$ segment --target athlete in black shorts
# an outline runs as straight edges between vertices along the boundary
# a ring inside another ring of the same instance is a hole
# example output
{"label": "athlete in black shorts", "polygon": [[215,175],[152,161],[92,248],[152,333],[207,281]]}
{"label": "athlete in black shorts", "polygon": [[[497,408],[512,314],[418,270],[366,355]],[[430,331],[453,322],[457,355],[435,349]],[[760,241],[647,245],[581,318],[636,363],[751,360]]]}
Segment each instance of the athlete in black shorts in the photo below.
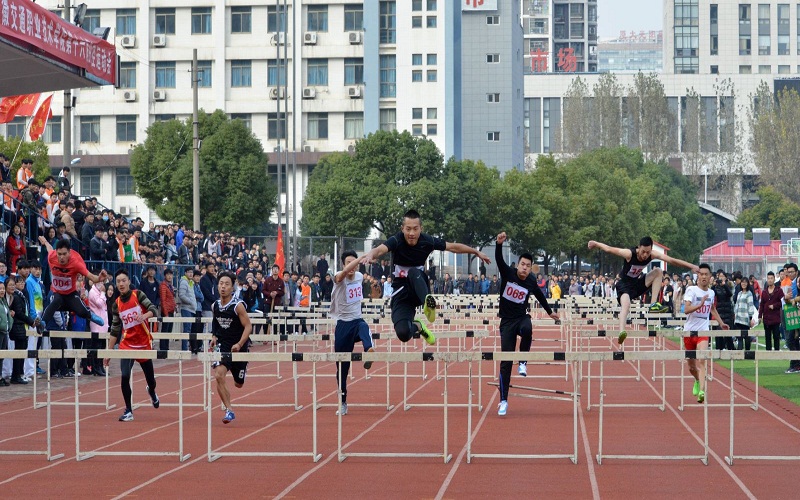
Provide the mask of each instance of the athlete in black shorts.
{"label": "athlete in black shorts", "polygon": [[[533,261],[532,255],[525,253],[521,254],[515,271],[505,263],[502,253],[502,246],[507,237],[505,231],[498,235],[496,240],[495,257],[501,279],[499,308],[501,344],[501,351],[512,352],[516,350],[517,336],[520,336],[519,352],[530,352],[532,340],[532,326],[528,304],[530,293],[532,293],[550,317],[555,320],[559,319],[558,314],[552,311],[543,292],[538,286],[535,275],[530,274]],[[507,401],[510,384],[512,361],[501,361],[500,365],[499,388],[501,399],[498,409],[498,415],[506,415],[508,405]],[[519,373],[522,377],[527,376],[527,363],[520,360],[519,367]]]}
{"label": "athlete in black shorts", "polygon": [[[248,352],[249,338],[252,328],[244,302],[233,297],[234,285],[236,279],[232,272],[224,272],[219,275],[217,286],[221,297],[212,306],[213,319],[212,324],[212,349],[216,347],[222,353]],[[240,389],[243,385],[246,377],[247,362],[233,362],[230,356],[223,356],[222,360],[212,365],[219,395],[225,412],[223,423],[227,424],[236,418],[231,406],[230,399],[230,393],[226,385],[225,379],[228,372],[232,373],[235,386]]]}
{"label": "athlete in black shorts", "polygon": [[617,341],[622,344],[628,335],[625,329],[630,309],[631,301],[641,296],[649,290],[654,301],[650,306],[650,311],[654,313],[668,312],[669,308],[657,301],[661,286],[663,273],[661,267],[654,267],[646,275],[642,273],[653,259],[660,260],[667,264],[687,268],[696,273],[700,270],[697,266],[688,262],[670,257],[658,251],[653,250],[653,241],[651,237],[647,236],[641,239],[637,247],[628,249],[613,247],[593,240],[588,242],[588,248],[591,250],[596,248],[624,259],[623,269],[620,274],[620,279],[616,286],[617,298],[622,310],[619,315],[620,327],[620,333]]}
{"label": "athlete in black shorts", "polygon": [[433,323],[436,317],[436,303],[430,292],[427,278],[424,273],[424,265],[429,255],[435,250],[465,254],[474,254],[486,264],[492,262],[485,254],[464,244],[447,242],[422,232],[422,225],[420,215],[416,210],[409,210],[404,215],[400,232],[392,236],[383,243],[363,256],[360,263],[369,264],[388,252],[392,252],[393,282],[393,292],[391,301],[392,319],[397,337],[403,342],[407,342],[419,333],[429,344],[435,344],[435,336],[424,324],[421,319],[414,319],[416,308],[424,304],[424,312],[428,322]]}

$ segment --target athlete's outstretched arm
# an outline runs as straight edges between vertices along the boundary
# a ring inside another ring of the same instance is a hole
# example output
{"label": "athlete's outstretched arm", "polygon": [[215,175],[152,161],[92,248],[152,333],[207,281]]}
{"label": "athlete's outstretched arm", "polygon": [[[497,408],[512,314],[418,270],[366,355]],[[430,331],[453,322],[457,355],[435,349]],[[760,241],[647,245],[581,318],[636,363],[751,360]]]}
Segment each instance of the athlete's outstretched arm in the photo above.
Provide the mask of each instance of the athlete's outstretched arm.
{"label": "athlete's outstretched arm", "polygon": [[334,276],[334,283],[340,283],[345,277],[345,276],[357,268],[360,263],[360,259],[356,258],[347,265]]}
{"label": "athlete's outstretched arm", "polygon": [[472,254],[476,256],[485,263],[491,263],[491,259],[487,256],[478,250],[464,244],[458,243],[446,242],[446,251],[459,254]]}
{"label": "athlete's outstretched arm", "polygon": [[44,236],[39,236],[39,242],[44,246],[48,252],[52,252],[54,250],[51,244],[47,240]]}
{"label": "athlete's outstretched arm", "polygon": [[651,252],[651,254],[653,259],[665,261],[668,264],[683,267],[689,269],[695,273],[699,272],[699,267],[696,265],[683,260],[674,258],[655,250]]}
{"label": "athlete's outstretched arm", "polygon": [[363,264],[367,264],[371,263],[377,259],[377,257],[385,254],[389,252],[389,250],[386,244],[381,244],[365,254],[358,262]]}
{"label": "athlete's outstretched arm", "polygon": [[603,243],[592,240],[588,241],[588,247],[590,250],[594,249],[598,249],[610,254],[616,255],[628,261],[632,258],[632,254],[630,249],[619,248],[610,246]]}
{"label": "athlete's outstretched arm", "polygon": [[243,332],[239,341],[231,347],[231,352],[238,352],[246,345],[252,330],[252,325],[249,317],[247,313],[244,305],[241,301],[236,307],[236,311],[243,328]]}
{"label": "athlete's outstretched arm", "polygon": [[508,273],[510,273],[510,268],[503,258],[502,251],[502,244],[506,241],[507,237],[506,232],[502,232],[496,237],[495,256],[496,264],[497,264],[500,276],[508,276]]}

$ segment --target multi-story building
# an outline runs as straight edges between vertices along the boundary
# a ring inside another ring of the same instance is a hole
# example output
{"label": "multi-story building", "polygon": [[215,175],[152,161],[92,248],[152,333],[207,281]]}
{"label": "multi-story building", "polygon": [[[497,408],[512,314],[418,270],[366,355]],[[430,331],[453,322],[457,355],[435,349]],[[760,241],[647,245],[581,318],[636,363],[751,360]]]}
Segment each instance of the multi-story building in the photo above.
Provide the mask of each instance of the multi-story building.
{"label": "multi-story building", "polygon": [[[149,220],[155,217],[137,196],[130,171],[129,150],[145,140],[147,127],[157,121],[192,116],[192,49],[198,52],[199,107],[206,110],[222,109],[232,118],[241,119],[261,141],[269,156],[268,174],[276,178],[281,164],[281,216],[288,215],[295,199],[298,207],[313,168],[324,153],[349,150],[356,140],[375,130],[406,130],[434,141],[445,156],[482,160],[503,170],[522,167],[524,152],[521,126],[523,58],[519,0],[475,0],[456,2],[436,0],[191,0],[109,0],[89,2],[83,27],[88,30],[107,25],[120,56],[119,87],[74,90],[72,156],[81,157],[80,167],[73,168],[76,193],[97,196],[101,202],[123,213]],[[53,168],[62,165],[62,93],[53,99],[54,114],[45,133]],[[24,122],[5,125],[5,135],[22,135]],[[60,7],[56,0],[39,2],[55,12]],[[297,167],[286,170],[286,162]]]}
{"label": "multi-story building", "polygon": [[522,5],[521,10],[525,54],[530,60],[525,73],[543,73],[554,72],[571,73],[598,72],[597,41],[597,0],[521,0]]}
{"label": "multi-story building", "polygon": [[618,38],[607,40],[600,40],[598,44],[598,72],[603,73],[611,72],[615,73],[642,72],[647,73],[654,72],[661,73],[663,66],[663,31],[644,31],[627,33],[623,31]]}

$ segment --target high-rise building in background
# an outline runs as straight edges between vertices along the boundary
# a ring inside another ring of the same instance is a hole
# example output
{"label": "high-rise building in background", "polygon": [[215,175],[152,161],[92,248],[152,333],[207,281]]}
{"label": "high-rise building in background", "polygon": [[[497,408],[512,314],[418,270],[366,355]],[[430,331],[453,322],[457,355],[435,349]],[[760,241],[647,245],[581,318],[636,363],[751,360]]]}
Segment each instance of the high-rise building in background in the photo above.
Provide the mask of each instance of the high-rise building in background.
{"label": "high-rise building in background", "polygon": [[661,73],[663,68],[663,31],[634,31],[628,32],[622,31],[618,38],[598,41],[598,72],[603,73],[609,72],[620,73],[625,73],[642,71],[646,73],[653,72]]}
{"label": "high-rise building in background", "polygon": [[525,73],[592,73],[598,71],[597,37],[598,7],[597,0],[522,0],[522,22],[524,37],[524,50],[530,61]]}

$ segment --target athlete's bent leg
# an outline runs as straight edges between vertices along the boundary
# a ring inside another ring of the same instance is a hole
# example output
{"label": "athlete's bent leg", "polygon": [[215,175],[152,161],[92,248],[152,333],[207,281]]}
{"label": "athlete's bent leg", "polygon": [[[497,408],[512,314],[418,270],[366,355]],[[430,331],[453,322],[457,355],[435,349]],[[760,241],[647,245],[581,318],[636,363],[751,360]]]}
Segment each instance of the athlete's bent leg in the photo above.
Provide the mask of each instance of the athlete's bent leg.
{"label": "athlete's bent leg", "polygon": [[217,385],[217,389],[220,399],[227,410],[231,408],[230,401],[230,393],[226,385],[226,376],[228,372],[228,368],[221,364],[214,368],[214,374]]}
{"label": "athlete's bent leg", "polygon": [[[337,321],[334,343],[335,352],[353,352],[356,339],[358,324],[358,320],[352,321]],[[337,363],[336,377],[337,379],[337,384],[342,395],[342,402],[346,404],[347,388],[347,378],[349,374],[350,362]]]}
{"label": "athlete's bent leg", "polygon": [[[509,324],[501,325],[500,329],[501,343],[501,351],[506,352],[513,352],[516,350],[517,336],[518,331],[516,327],[518,322],[513,321]],[[512,361],[500,361],[499,385],[500,397],[501,401],[507,401],[509,392],[511,372],[513,363]]]}
{"label": "athlete's bent leg", "polygon": [[120,359],[121,389],[125,404],[126,411],[132,411],[132,404],[131,400],[132,396],[131,379],[131,374],[134,361],[133,359]]}
{"label": "athlete's bent leg", "polygon": [[624,293],[619,296],[619,301],[621,308],[619,318],[620,332],[625,331],[627,323],[627,321],[631,306],[631,298],[628,293]]}
{"label": "athlete's bent leg", "polygon": [[658,299],[662,283],[663,277],[663,273],[660,267],[655,267],[645,276],[645,285],[651,288],[651,302],[653,303],[658,302]]}

